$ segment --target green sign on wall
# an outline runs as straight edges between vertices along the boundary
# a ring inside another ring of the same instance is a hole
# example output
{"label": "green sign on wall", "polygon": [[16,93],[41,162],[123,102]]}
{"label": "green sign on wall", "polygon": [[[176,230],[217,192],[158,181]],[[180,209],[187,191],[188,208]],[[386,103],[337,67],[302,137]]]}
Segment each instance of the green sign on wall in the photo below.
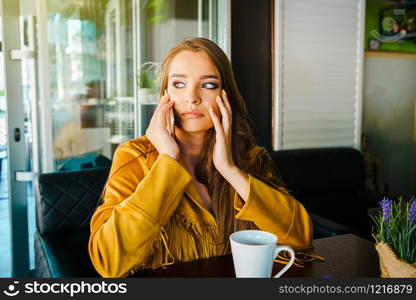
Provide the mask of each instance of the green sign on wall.
{"label": "green sign on wall", "polygon": [[[400,6],[398,5],[392,9],[384,10],[384,15],[380,18],[380,11],[389,7],[393,7],[394,2],[383,2],[372,0],[367,0],[366,5],[365,47],[365,50],[396,51],[403,52],[416,53],[416,3],[408,5],[407,7]],[[414,36],[412,40],[408,39],[410,36]]]}

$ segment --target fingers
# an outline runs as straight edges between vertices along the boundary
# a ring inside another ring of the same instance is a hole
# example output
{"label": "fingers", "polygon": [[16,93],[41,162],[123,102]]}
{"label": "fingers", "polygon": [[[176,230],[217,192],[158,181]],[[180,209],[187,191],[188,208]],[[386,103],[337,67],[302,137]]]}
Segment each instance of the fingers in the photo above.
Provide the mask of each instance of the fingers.
{"label": "fingers", "polygon": [[[164,114],[165,118],[165,124],[166,128],[171,136],[174,136],[174,118],[173,107],[174,103],[170,98],[167,92],[167,88],[166,90],[165,88],[163,97],[169,98],[164,106],[164,103],[159,109],[159,113],[160,113]],[[168,106],[167,110],[165,105],[169,105]]]}
{"label": "fingers", "polygon": [[214,111],[212,106],[210,106],[209,111],[211,118],[213,121],[215,129],[217,133],[223,136],[224,134],[223,128],[220,121],[218,117]]}
{"label": "fingers", "polygon": [[166,127],[170,135],[172,135],[172,130],[170,124],[170,112],[171,108],[169,109],[168,110],[166,114],[165,112],[165,121]]}
{"label": "fingers", "polygon": [[167,123],[167,128],[171,136],[172,135],[173,137],[174,133],[174,118],[173,107],[174,106],[170,107],[165,115],[166,125]]}
{"label": "fingers", "polygon": [[228,133],[230,128],[230,117],[227,109],[225,106],[225,105],[220,97],[221,96],[217,96],[216,100],[220,110],[222,117],[222,122],[223,128],[225,133]]}
{"label": "fingers", "polygon": [[166,128],[168,128],[169,124],[170,124],[169,109],[171,109],[174,103],[173,101],[168,101],[170,102],[166,103],[163,105],[155,112],[156,116],[156,120],[157,124],[162,125]]}
{"label": "fingers", "polygon": [[164,91],[164,95],[162,96],[163,100],[161,99],[162,105],[157,109],[157,113],[162,115],[162,118],[158,117],[159,122],[163,121],[164,123],[162,124],[167,130],[172,137],[174,134],[174,124],[173,119],[174,121],[173,109],[174,101],[172,101],[167,93],[167,92],[166,88]]}
{"label": "fingers", "polygon": [[231,106],[229,102],[228,97],[224,89],[222,91],[222,98],[226,108],[227,108],[228,113],[230,117],[230,121],[231,119],[232,113]]}
{"label": "fingers", "polygon": [[149,127],[150,126],[156,121],[158,112],[161,107],[166,104],[170,100],[169,95],[166,94],[161,97],[159,102],[155,109],[155,110],[149,123]]}
{"label": "fingers", "polygon": [[232,115],[231,106],[228,100],[227,94],[226,94],[225,90],[222,90],[222,98],[219,96],[217,96],[217,101],[222,117],[222,121],[225,134],[226,133],[230,133],[230,131],[232,127]]}
{"label": "fingers", "polygon": [[156,108],[156,111],[161,109],[164,105],[168,104],[171,100],[169,95],[167,94],[166,94],[162,96],[158,105]]}
{"label": "fingers", "polygon": [[156,108],[154,114],[154,115],[157,120],[157,114],[161,113],[159,112],[164,112],[171,101],[170,96],[166,94],[162,96],[160,102]]}
{"label": "fingers", "polygon": [[156,110],[162,106],[170,101],[170,98],[168,94],[164,94],[160,99],[160,100],[156,108]]}

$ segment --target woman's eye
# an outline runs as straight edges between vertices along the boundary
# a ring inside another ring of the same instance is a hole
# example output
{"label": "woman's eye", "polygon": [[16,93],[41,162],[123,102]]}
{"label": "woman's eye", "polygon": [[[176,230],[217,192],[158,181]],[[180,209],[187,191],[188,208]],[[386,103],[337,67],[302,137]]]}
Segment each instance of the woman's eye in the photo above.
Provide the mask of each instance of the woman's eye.
{"label": "woman's eye", "polygon": [[177,88],[181,88],[185,86],[184,83],[180,82],[173,82],[172,85],[173,86]]}
{"label": "woman's eye", "polygon": [[214,89],[218,88],[218,84],[214,83],[206,83],[202,85],[204,86],[202,87],[205,87],[209,89]]}

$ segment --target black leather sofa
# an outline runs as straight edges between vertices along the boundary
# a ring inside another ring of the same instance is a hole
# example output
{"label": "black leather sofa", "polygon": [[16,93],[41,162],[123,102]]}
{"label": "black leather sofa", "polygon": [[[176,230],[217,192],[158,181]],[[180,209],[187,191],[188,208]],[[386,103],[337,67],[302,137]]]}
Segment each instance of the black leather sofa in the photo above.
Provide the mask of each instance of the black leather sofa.
{"label": "black leather sofa", "polygon": [[[271,153],[278,173],[286,183],[288,188],[305,206],[311,212],[314,228],[314,238],[318,238],[351,232],[364,236],[368,236],[369,220],[367,216],[367,207],[374,206],[376,200],[373,195],[365,190],[364,164],[360,151],[344,148],[333,148],[331,149],[312,149],[279,151]],[[37,229],[35,235],[35,277],[100,277],[94,269],[88,255],[89,221],[97,205],[101,193],[109,172],[109,168],[102,168],[70,172],[60,172],[39,175],[36,182]]]}
{"label": "black leather sofa", "polygon": [[49,173],[39,175],[35,183],[36,209],[36,224],[37,228],[34,239],[35,249],[35,277],[100,277],[93,267],[88,254],[89,223],[92,215],[98,205],[98,201],[108,176],[109,168],[99,168],[78,171]]}
{"label": "black leather sofa", "polygon": [[283,150],[270,153],[278,175],[282,178],[290,192],[301,202],[312,216],[314,221],[315,237],[342,233],[345,229],[337,228],[335,224],[330,224],[327,219],[349,228],[350,232],[371,240],[371,231],[372,221],[369,215],[369,209],[376,207],[382,199],[383,195],[366,189],[366,179],[364,159],[360,151],[350,148],[323,148],[317,149]]}

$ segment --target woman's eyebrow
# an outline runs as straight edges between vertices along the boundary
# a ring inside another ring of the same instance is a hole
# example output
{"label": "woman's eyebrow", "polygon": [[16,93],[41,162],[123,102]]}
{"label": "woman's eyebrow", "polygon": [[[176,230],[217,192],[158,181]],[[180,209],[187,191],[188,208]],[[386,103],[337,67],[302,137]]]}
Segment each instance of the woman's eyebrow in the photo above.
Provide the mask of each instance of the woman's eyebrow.
{"label": "woman's eyebrow", "polygon": [[186,78],[187,76],[183,74],[173,74],[169,77],[171,78],[176,77],[181,77]]}
{"label": "woman's eyebrow", "polygon": [[215,75],[203,75],[199,78],[202,79],[211,78],[219,80],[219,76]]}
{"label": "woman's eyebrow", "polygon": [[[219,76],[215,75],[204,75],[200,76],[200,80],[201,79],[211,78],[219,80]],[[170,78],[177,77],[187,78],[188,77],[184,74],[172,74],[170,77]]]}

